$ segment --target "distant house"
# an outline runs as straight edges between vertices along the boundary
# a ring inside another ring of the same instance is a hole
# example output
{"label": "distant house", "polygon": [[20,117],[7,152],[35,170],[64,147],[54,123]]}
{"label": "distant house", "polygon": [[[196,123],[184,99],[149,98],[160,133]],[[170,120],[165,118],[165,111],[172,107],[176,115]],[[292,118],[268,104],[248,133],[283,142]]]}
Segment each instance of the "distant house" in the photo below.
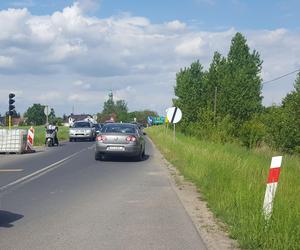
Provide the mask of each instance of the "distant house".
{"label": "distant house", "polygon": [[96,120],[94,120],[93,116],[88,114],[78,114],[80,115],[71,114],[71,115],[67,117],[64,121],[64,126],[69,126],[73,125],[74,122],[83,120],[93,122],[91,123],[96,123]]}
{"label": "distant house", "polygon": [[14,126],[18,126],[22,123],[24,123],[24,118],[20,117],[13,117],[12,120],[12,125]]}
{"label": "distant house", "polygon": [[[20,117],[12,117],[11,123],[12,121],[12,126],[16,126],[16,127],[20,125],[20,124],[24,122],[24,118]],[[0,117],[0,124],[1,126],[5,126],[6,124],[6,117]]]}

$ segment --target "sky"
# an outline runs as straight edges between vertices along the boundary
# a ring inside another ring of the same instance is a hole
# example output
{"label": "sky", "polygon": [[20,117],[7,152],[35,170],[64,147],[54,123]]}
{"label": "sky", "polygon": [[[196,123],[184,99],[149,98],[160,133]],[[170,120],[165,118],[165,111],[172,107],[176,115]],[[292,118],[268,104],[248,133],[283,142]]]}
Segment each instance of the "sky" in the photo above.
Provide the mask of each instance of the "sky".
{"label": "sky", "polygon": [[[255,49],[259,52],[263,61],[262,78],[267,81],[300,68],[300,23],[297,17],[300,1],[296,0],[254,0],[250,1],[234,0],[166,0],[162,1],[124,0],[0,0],[0,115],[7,111],[8,94],[12,92],[16,94],[16,110],[22,113],[35,102],[53,107],[58,115],[70,114],[74,108],[75,113],[86,113],[93,114],[101,111],[108,94],[112,89],[115,99],[124,99],[127,103],[130,111],[149,109],[157,111],[163,115],[168,107],[172,106],[177,73],[181,68],[188,67],[193,61],[199,60],[207,70],[214,51],[219,51],[223,56],[227,55],[232,37],[239,31],[246,37],[251,50]],[[291,91],[296,77],[296,73],[289,76],[265,85],[262,91],[263,105],[279,104],[284,96]]]}

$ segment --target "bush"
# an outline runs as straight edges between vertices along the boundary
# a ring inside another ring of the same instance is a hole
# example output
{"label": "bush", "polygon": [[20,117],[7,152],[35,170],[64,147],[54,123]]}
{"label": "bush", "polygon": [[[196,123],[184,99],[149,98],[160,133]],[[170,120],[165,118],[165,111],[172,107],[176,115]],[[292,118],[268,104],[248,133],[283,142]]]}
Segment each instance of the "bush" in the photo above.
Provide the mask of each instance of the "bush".
{"label": "bush", "polygon": [[252,148],[260,146],[264,139],[266,135],[266,130],[265,126],[258,116],[254,116],[251,120],[245,122],[242,126],[240,132],[240,139],[243,144],[244,145],[249,148]]}

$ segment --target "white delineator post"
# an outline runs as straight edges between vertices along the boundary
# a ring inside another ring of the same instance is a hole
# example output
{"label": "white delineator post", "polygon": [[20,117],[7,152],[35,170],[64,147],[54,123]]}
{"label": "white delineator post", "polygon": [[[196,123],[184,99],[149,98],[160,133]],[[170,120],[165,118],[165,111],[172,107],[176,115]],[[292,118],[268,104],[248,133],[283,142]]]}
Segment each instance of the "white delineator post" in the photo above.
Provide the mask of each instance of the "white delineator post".
{"label": "white delineator post", "polygon": [[33,150],[34,134],[34,128],[32,127],[28,130],[27,141],[27,145],[26,149],[29,150],[27,149]]}
{"label": "white delineator post", "polygon": [[270,218],[272,214],[273,202],[275,195],[278,183],[280,173],[280,169],[282,161],[282,156],[275,156],[277,157],[272,157],[272,159],[268,177],[266,190],[264,200],[263,207],[263,211],[266,221]]}

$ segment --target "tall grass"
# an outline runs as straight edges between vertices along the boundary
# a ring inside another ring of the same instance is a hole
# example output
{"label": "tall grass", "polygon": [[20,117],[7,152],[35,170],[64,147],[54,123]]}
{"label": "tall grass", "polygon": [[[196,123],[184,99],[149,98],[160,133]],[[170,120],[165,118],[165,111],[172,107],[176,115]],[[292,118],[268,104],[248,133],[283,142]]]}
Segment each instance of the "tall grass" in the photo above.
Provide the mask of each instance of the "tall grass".
{"label": "tall grass", "polygon": [[174,144],[171,131],[165,131],[163,127],[152,127],[147,129],[149,135],[160,150],[170,162],[176,166],[185,177],[195,183],[207,201],[209,207],[217,217],[227,224],[230,236],[238,241],[242,248],[251,249],[300,249],[300,157],[284,155],[282,169],[274,205],[273,214],[270,220],[267,224],[262,215],[262,207],[271,157],[276,155],[271,152],[261,152],[250,150],[234,144],[220,144],[207,141],[203,141],[178,133]]}

